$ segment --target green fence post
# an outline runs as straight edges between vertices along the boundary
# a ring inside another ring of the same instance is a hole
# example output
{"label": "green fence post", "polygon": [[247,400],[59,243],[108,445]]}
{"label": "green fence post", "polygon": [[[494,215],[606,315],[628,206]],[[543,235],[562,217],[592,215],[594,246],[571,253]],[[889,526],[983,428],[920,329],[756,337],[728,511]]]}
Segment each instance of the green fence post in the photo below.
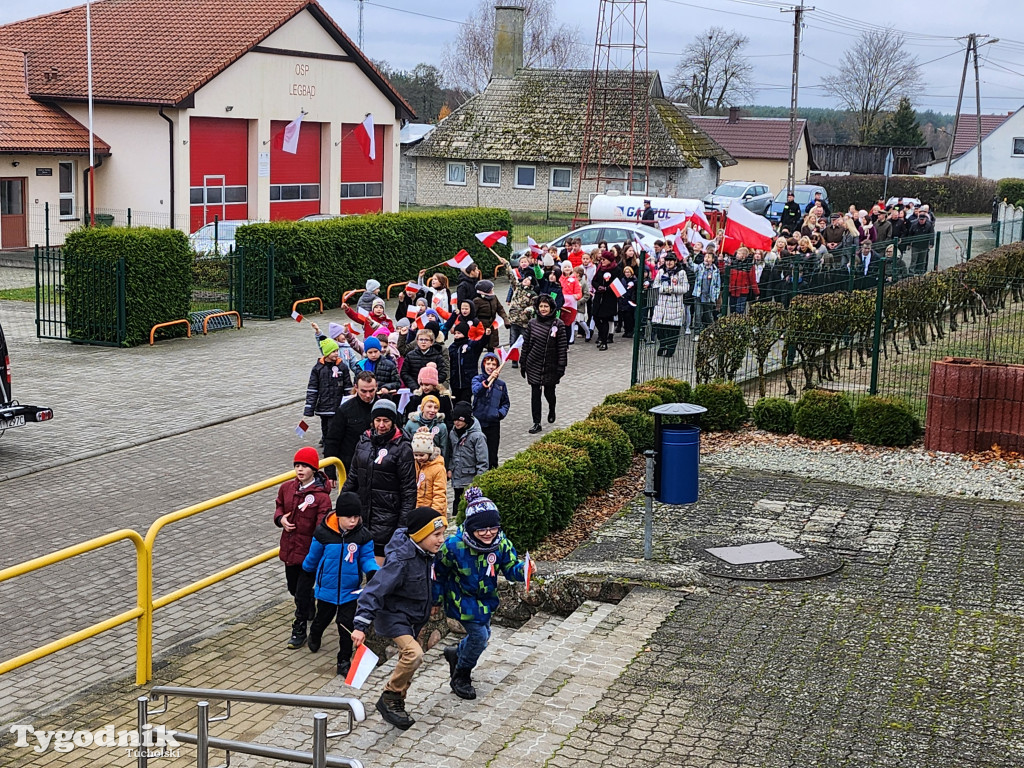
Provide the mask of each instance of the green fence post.
{"label": "green fence post", "polygon": [[40,267],[40,249],[37,243],[34,247],[35,288],[35,294],[36,312],[35,316],[36,334],[37,338],[41,338],[40,322],[41,304]]}
{"label": "green fence post", "polygon": [[268,302],[268,320],[273,321],[276,315],[275,310],[275,290],[274,267],[274,246],[271,242],[267,258],[268,272],[268,288],[267,292]]}
{"label": "green fence post", "polygon": [[876,303],[873,333],[872,356],[869,391],[869,395],[876,395],[878,390],[878,378],[881,337],[883,314],[884,290],[885,285],[887,260],[883,258],[880,263],[876,289]]}
{"label": "green fence post", "polygon": [[935,250],[933,262],[933,270],[938,272],[939,268],[940,244],[941,242],[941,231],[937,231],[935,234]]}
{"label": "green fence post", "polygon": [[238,250],[237,270],[238,268],[238,288],[237,292],[238,298],[238,307],[235,307],[239,313],[240,317],[244,316],[245,310],[245,302],[244,298],[245,294],[245,259],[246,249],[243,247]]}
{"label": "green fence post", "polygon": [[48,250],[50,242],[50,210],[49,203],[47,200],[44,204],[44,227],[45,233],[44,240],[45,246]]}
{"label": "green fence post", "polygon": [[644,286],[642,278],[645,266],[641,265],[640,269],[641,279],[638,281],[634,328],[630,386],[634,386],[638,381],[639,373],[639,357],[641,348],[648,328],[642,324],[645,316],[644,309],[647,290]]}
{"label": "green fence post", "polygon": [[997,221],[992,224],[992,227],[994,235],[994,239],[995,247],[999,247],[1001,245],[1000,241],[1001,229],[1001,222],[997,220]]}
{"label": "green fence post", "polygon": [[968,227],[968,234],[966,250],[966,260],[969,261],[971,257],[972,246],[973,236],[973,227]]}
{"label": "green fence post", "polygon": [[124,343],[127,335],[126,326],[126,300],[125,277],[125,257],[119,257],[117,264],[117,343],[119,345]]}
{"label": "green fence post", "polygon": [[130,228],[132,227],[132,210],[129,206],[129,208],[127,208],[127,227]]}

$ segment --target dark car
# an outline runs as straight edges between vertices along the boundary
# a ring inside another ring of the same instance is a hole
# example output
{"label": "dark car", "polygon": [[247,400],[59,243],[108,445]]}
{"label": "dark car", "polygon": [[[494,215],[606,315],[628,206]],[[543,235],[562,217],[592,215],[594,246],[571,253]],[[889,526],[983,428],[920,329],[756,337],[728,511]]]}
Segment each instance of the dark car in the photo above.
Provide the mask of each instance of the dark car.
{"label": "dark car", "polygon": [[[795,185],[793,189],[795,202],[799,205],[802,213],[813,199],[816,192],[821,192],[824,202],[828,203],[828,194],[824,187],[816,185]],[[774,198],[768,217],[771,222],[777,224],[781,218],[781,214],[786,202],[787,190],[783,190]]]}
{"label": "dark car", "polygon": [[10,361],[7,343],[1,325],[0,328],[0,436],[4,433],[6,429],[23,426],[27,423],[46,421],[52,419],[53,413],[51,409],[42,407],[19,404],[14,398],[12,390]]}

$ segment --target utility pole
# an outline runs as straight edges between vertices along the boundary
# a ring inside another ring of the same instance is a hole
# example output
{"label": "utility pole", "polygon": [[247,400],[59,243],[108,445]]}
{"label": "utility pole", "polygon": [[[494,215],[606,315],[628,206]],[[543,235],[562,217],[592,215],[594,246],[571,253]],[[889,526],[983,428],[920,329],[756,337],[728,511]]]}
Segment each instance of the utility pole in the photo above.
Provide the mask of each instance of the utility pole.
{"label": "utility pole", "polygon": [[800,43],[803,15],[805,11],[813,11],[814,7],[804,7],[803,0],[799,0],[801,5],[790,8],[779,9],[782,13],[794,12],[794,20],[793,74],[791,84],[790,131],[789,149],[787,171],[787,190],[792,190],[795,182],[795,163],[798,140],[797,127],[798,92],[800,51]]}
{"label": "utility pole", "polygon": [[[955,115],[953,137],[947,153],[944,175],[948,176],[950,172],[954,144],[959,130],[959,122],[961,111],[963,94],[965,86],[967,70],[970,57],[975,41],[975,34],[973,32],[966,37],[967,43]],[[978,123],[980,132],[980,107],[979,109]],[[978,149],[980,157],[980,140]]]}
{"label": "utility pole", "polygon": [[357,0],[358,4],[358,32],[357,36],[358,40],[358,47],[363,51],[364,43],[364,0]]}

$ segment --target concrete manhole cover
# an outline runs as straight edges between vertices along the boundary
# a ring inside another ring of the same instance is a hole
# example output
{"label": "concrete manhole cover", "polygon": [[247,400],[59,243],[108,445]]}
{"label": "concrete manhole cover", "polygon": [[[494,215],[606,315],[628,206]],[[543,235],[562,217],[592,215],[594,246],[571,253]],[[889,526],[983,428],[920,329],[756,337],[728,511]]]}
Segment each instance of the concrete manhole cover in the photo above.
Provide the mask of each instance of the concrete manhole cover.
{"label": "concrete manhole cover", "polygon": [[707,575],[740,580],[779,581],[816,578],[836,572],[844,565],[841,559],[824,548],[793,542],[780,543],[763,536],[701,537],[677,542],[679,561],[696,568]]}

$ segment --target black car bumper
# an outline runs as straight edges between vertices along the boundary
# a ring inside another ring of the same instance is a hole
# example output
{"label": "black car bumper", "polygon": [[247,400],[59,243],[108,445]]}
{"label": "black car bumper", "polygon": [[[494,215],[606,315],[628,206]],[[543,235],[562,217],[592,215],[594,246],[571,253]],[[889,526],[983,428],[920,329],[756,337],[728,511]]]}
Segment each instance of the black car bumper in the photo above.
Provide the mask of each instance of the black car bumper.
{"label": "black car bumper", "polygon": [[0,431],[32,423],[47,421],[53,419],[53,413],[51,409],[37,406],[12,404],[0,406]]}

